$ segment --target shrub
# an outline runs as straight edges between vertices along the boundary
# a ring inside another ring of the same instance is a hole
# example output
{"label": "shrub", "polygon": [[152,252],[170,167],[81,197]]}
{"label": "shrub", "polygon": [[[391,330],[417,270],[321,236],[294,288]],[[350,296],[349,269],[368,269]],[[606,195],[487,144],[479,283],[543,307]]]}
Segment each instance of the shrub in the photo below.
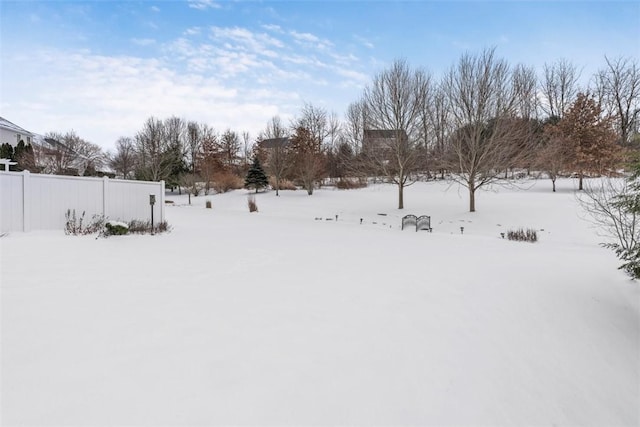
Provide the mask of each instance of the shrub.
{"label": "shrub", "polygon": [[[285,179],[281,179],[279,182],[279,189],[282,190],[297,190],[297,188],[293,182]],[[269,184],[271,188],[275,189],[276,187],[276,182],[275,178],[271,177],[269,179]]]}
{"label": "shrub", "polygon": [[128,234],[129,230],[129,225],[125,223],[116,221],[107,221],[105,224],[105,236],[112,235],[124,235]]}
{"label": "shrub", "polygon": [[248,207],[250,212],[256,212],[258,211],[258,207],[254,196],[249,196],[248,199]]}
{"label": "shrub", "polygon": [[533,242],[537,242],[537,234],[536,230],[530,229],[525,230],[521,228],[517,230],[508,230],[507,235],[508,240],[521,241],[535,243]]}
{"label": "shrub", "polygon": [[212,188],[218,193],[224,193],[233,190],[240,189],[244,187],[244,180],[236,175],[232,173],[228,172],[222,172],[224,173],[219,173],[214,176]]}
{"label": "shrub", "polygon": [[86,225],[85,220],[85,211],[78,217],[75,210],[68,209],[65,214],[65,235],[86,235],[100,232],[104,228],[105,218],[101,215],[93,215],[90,222]]}
{"label": "shrub", "polygon": [[351,179],[345,178],[346,179],[341,179],[336,183],[336,187],[339,189],[354,189],[363,188],[367,186],[367,184],[366,180],[355,179]]}
{"label": "shrub", "polygon": [[169,231],[170,227],[166,221],[154,224],[153,228],[151,225],[151,221],[135,220],[131,220],[128,224],[129,233],[142,234],[156,234]]}

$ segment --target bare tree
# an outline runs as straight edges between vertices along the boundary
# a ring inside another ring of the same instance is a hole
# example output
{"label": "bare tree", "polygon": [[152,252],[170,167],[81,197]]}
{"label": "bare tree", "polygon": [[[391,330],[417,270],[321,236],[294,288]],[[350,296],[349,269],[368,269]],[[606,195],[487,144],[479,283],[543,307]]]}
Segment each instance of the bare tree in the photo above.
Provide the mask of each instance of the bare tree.
{"label": "bare tree", "polygon": [[242,150],[243,168],[243,172],[247,171],[249,167],[249,158],[251,155],[251,151],[250,147],[251,143],[251,137],[249,131],[243,131],[241,135],[242,141]]}
{"label": "bare tree", "polygon": [[329,124],[329,116],[326,110],[309,103],[305,103],[302,108],[300,116],[293,121],[292,125],[292,129],[294,132],[299,128],[305,128],[313,139],[321,144],[325,144],[325,139],[330,135],[331,131]]}
{"label": "bare tree", "polygon": [[[256,149],[258,151],[257,155],[261,158],[267,173],[274,178],[275,184],[276,196],[279,196],[280,185],[290,166],[290,151],[287,128],[283,125],[279,116],[275,116],[270,119],[263,133],[261,133]],[[269,147],[265,146],[266,141],[269,141]]]}
{"label": "bare tree", "polygon": [[110,163],[111,167],[125,179],[130,179],[136,167],[136,153],[133,139],[129,137],[120,137],[116,142],[116,152],[111,159]]}
{"label": "bare tree", "polygon": [[197,170],[197,166],[199,155],[201,151],[202,147],[202,136],[200,126],[197,122],[191,121],[187,123],[186,134],[187,150],[188,154],[189,168],[192,174],[196,174]]}
{"label": "bare tree", "polygon": [[307,191],[308,195],[312,195],[317,181],[322,178],[324,172],[325,162],[321,141],[317,139],[313,135],[309,130],[301,126],[296,129],[291,139],[291,147],[290,147],[293,165],[292,173],[302,184]]}
{"label": "bare tree", "polygon": [[549,117],[556,117],[561,119],[569,106],[574,100],[579,90],[577,83],[580,75],[575,66],[566,59],[562,59],[552,64],[544,64],[544,75],[540,89],[541,95],[540,106],[544,113]]}
{"label": "bare tree", "polygon": [[398,187],[398,209],[404,209],[404,188],[417,180],[415,173],[421,164],[419,148],[422,128],[422,114],[431,92],[431,78],[424,70],[411,70],[406,61],[401,59],[395,61],[390,68],[381,72],[375,76],[372,85],[365,89],[363,99],[366,108],[368,121],[366,125],[376,130],[381,130],[395,133],[392,137],[380,139],[382,146],[365,148],[364,153],[367,162],[373,166]]}
{"label": "bare tree", "polygon": [[582,207],[602,234],[612,240],[602,245],[614,250],[623,263],[619,268],[623,270],[634,279],[640,279],[640,195],[636,175],[629,179],[621,180],[608,179],[599,181],[599,185],[588,185],[578,198]]}
{"label": "bare tree", "polygon": [[38,157],[44,163],[43,168],[45,172],[57,174],[72,174],[74,175],[87,172],[91,174],[103,165],[106,160],[106,158],[100,146],[84,140],[72,130],[65,133],[51,132],[46,134],[44,140],[44,144]]}
{"label": "bare tree", "polygon": [[637,126],[640,115],[640,69],[636,60],[622,57],[612,60],[605,56],[607,67],[596,74],[596,92],[599,96],[603,108],[613,116],[619,137],[621,145],[629,145],[633,131]]}
{"label": "bare tree", "polygon": [[537,80],[535,70],[531,67],[519,64],[514,68],[512,76],[513,86],[516,98],[515,113],[517,116],[527,120],[536,118],[539,105],[539,101],[537,95]]}
{"label": "bare tree", "polygon": [[222,161],[224,166],[230,171],[235,171],[235,167],[237,166],[238,154],[240,151],[241,146],[238,134],[230,129],[227,129],[219,139],[220,151],[222,155]]}
{"label": "bare tree", "polygon": [[135,141],[136,153],[139,159],[138,166],[136,173],[137,177],[144,180],[158,181],[163,180],[170,176],[173,167],[172,158],[167,138],[165,136],[165,130],[163,121],[151,116],[144,124],[142,130],[137,133],[135,137]]}
{"label": "bare tree", "polygon": [[364,136],[364,131],[370,121],[368,118],[368,113],[366,103],[362,100],[349,104],[347,109],[345,121],[343,128],[343,133],[345,140],[351,147],[354,153],[360,153],[362,148],[362,144]]}
{"label": "bare tree", "polygon": [[548,177],[552,182],[552,191],[556,193],[556,181],[561,172],[566,169],[569,163],[570,155],[570,148],[560,136],[554,130],[554,124],[548,123],[545,127],[543,134],[542,144],[536,152],[537,154],[535,165],[541,170],[547,173]]}
{"label": "bare tree", "polygon": [[513,88],[512,74],[506,61],[495,57],[495,49],[489,49],[476,56],[465,54],[449,72],[443,82],[450,104],[450,117],[454,130],[450,138],[449,152],[445,159],[446,168],[450,171],[454,180],[469,189],[469,210],[474,213],[476,209],[475,198],[476,190],[498,179],[499,173],[518,162],[517,153],[526,152],[513,141],[522,141],[522,133],[525,128],[515,116],[517,108],[517,93]]}
{"label": "bare tree", "polygon": [[212,128],[205,124],[200,125],[201,148],[198,156],[198,160],[200,176],[204,182],[205,188],[205,194],[209,193],[215,174],[223,170],[221,159],[221,155],[219,149],[217,132]]}

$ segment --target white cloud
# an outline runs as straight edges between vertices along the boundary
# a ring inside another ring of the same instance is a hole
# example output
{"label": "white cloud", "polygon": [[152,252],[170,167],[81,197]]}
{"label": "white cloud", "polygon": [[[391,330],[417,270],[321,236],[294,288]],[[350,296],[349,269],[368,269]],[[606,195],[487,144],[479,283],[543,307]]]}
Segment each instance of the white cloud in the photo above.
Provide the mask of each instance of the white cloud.
{"label": "white cloud", "polygon": [[160,12],[160,8],[156,6],[151,6],[150,9],[153,12]]}
{"label": "white cloud", "polygon": [[199,27],[193,27],[186,29],[183,33],[184,35],[191,36],[199,35],[201,32],[201,28]]}
{"label": "white cloud", "polygon": [[350,95],[366,83],[367,77],[360,71],[363,66],[354,54],[335,48],[331,42],[309,33],[291,32],[278,26],[261,26],[257,32],[249,28],[213,26],[206,31],[199,27],[185,28],[182,36],[164,45],[151,38],[132,38],[130,42],[150,48],[144,50],[149,54],[157,53],[156,59],[131,56],[104,56],[85,51],[30,49],[28,55],[21,52],[0,52],[3,60],[10,58],[14,66],[4,74],[0,82],[3,116],[37,133],[74,129],[85,138],[104,147],[112,147],[118,137],[134,135],[149,116],[166,117],[175,115],[223,129],[247,130],[255,136],[273,115],[294,116],[300,107],[301,100],[319,101],[327,105],[337,102],[348,104]]}
{"label": "white cloud", "polygon": [[375,47],[373,43],[374,42],[372,42],[366,38],[361,36],[355,35],[354,38],[357,42],[369,49],[373,49]]}
{"label": "white cloud", "polygon": [[220,9],[221,5],[217,3],[212,0],[188,0],[188,4],[190,8],[196,9],[199,10],[216,9]]}
{"label": "white cloud", "polygon": [[264,24],[266,25],[262,25],[262,28],[269,31],[274,32],[281,34],[284,34],[284,30],[278,25],[272,24]]}

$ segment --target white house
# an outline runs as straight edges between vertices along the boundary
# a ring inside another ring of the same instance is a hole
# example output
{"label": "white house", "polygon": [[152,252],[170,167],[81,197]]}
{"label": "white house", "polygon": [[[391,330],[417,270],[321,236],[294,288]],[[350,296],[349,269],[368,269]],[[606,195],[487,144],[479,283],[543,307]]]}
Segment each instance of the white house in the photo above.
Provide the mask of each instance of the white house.
{"label": "white house", "polygon": [[2,117],[0,117],[0,144],[8,143],[14,148],[21,140],[27,145],[31,144],[35,134],[24,129],[18,126]]}

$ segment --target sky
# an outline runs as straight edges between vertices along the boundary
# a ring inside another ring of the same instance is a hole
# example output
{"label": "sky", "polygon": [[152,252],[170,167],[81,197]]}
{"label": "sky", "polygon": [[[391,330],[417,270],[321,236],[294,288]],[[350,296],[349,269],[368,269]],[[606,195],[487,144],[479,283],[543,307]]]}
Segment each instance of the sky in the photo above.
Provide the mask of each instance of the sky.
{"label": "sky", "polygon": [[605,56],[640,59],[640,1],[495,1],[225,1],[203,0],[171,1],[0,1],[0,116],[32,132],[40,134],[73,130],[85,139],[111,151],[120,136],[133,137],[148,117],[177,117],[208,124],[220,132],[230,129],[240,133],[247,130],[254,139],[272,117],[278,115],[288,124],[307,102],[343,117],[348,105],[357,100],[375,75],[399,59],[405,59],[412,68],[423,68],[438,79],[465,53],[476,54],[487,48],[495,48],[497,56],[508,60],[512,66],[520,63],[531,66],[541,75],[544,64],[566,58],[581,71],[581,84],[587,85],[592,74],[605,66]]}

